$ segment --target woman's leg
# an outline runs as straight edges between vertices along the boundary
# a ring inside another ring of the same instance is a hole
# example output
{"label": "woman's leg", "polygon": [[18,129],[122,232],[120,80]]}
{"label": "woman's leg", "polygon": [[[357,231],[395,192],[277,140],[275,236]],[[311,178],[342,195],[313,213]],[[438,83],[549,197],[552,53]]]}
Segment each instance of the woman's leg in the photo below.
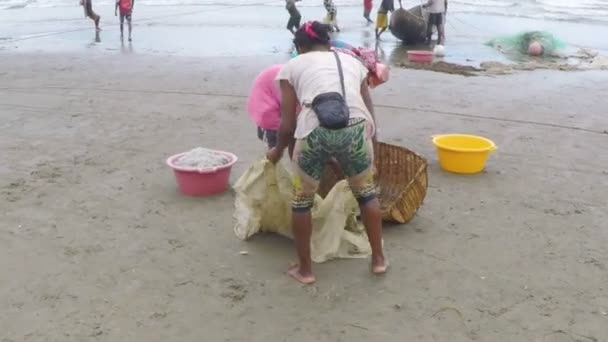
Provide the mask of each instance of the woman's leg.
{"label": "woman's leg", "polygon": [[294,33],[294,16],[293,16],[290,11],[290,16],[286,27],[290,32]]}
{"label": "woman's leg", "polygon": [[383,252],[382,241],[382,221],[380,204],[376,196],[376,187],[374,178],[373,163],[374,158],[373,149],[373,145],[371,139],[366,139],[366,126],[364,122],[347,128],[346,134],[352,136],[348,140],[352,142],[348,146],[343,152],[336,156],[341,165],[344,172],[347,177],[352,191],[360,206],[362,220],[366,230],[372,251],[372,258],[371,269],[374,274],[381,274],[386,272],[387,266]]}
{"label": "woman's leg", "polygon": [[94,21],[95,26],[97,30],[99,30],[99,26],[100,16],[95,13],[92,8],[92,0],[85,0],[85,5],[87,16]]}
{"label": "woman's leg", "polygon": [[445,22],[442,14],[439,14],[438,17],[437,29],[438,33],[438,45],[444,45],[445,43]]}
{"label": "woman's leg", "polygon": [[430,14],[427,25],[427,44],[431,44],[432,40],[433,26],[433,18],[434,20],[433,14]]}
{"label": "woman's leg", "polygon": [[311,133],[307,139],[296,141],[293,155],[293,159],[296,169],[296,175],[293,182],[292,221],[292,226],[295,244],[298,257],[298,265],[289,269],[288,274],[303,284],[312,284],[316,279],[312,271],[312,263],[310,253],[310,243],[312,231],[312,220],[311,209],[313,205],[319,181],[325,165],[328,159],[328,155],[324,152],[323,147],[316,144],[309,144],[308,140],[314,137],[315,134],[322,134],[318,128]]}
{"label": "woman's leg", "polygon": [[385,32],[387,27],[386,22],[387,21],[386,14],[382,13],[379,12],[377,16],[376,25],[376,38],[379,39],[381,35]]}
{"label": "woman's leg", "polygon": [[374,274],[381,274],[386,272],[388,266],[385,260],[382,243],[382,215],[379,200],[375,196],[365,201],[359,200],[362,221],[366,230],[372,251],[372,256],[371,269]]}
{"label": "woman's leg", "polygon": [[128,40],[131,41],[132,39],[132,13],[129,13],[128,17],[127,15],[128,31]]}
{"label": "woman's leg", "polygon": [[310,243],[312,231],[312,217],[310,209],[303,211],[292,211],[292,227],[295,245],[298,258],[298,265],[291,267],[288,271],[289,275],[298,281],[304,284],[312,284],[317,280],[312,272],[312,264],[310,252]]}
{"label": "woman's leg", "polygon": [[298,10],[297,15],[295,18],[295,22],[294,23],[295,25],[294,28],[296,32],[301,26],[301,15]]}

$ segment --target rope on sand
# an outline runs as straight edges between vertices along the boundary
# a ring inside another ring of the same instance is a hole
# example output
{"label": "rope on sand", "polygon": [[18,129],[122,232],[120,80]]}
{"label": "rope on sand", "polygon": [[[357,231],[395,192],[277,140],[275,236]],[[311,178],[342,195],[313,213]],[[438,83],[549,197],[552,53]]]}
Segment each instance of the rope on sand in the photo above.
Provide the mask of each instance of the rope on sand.
{"label": "rope on sand", "polygon": [[[604,135],[608,134],[607,130],[597,130],[580,127],[563,125],[537,121],[503,118],[497,117],[438,110],[415,107],[404,106],[382,105],[376,104],[375,107],[381,108],[401,110],[402,111],[421,112],[444,115],[471,118],[475,119],[496,121],[556,128]],[[82,88],[54,86],[36,86],[27,88],[11,87],[6,87],[0,88],[0,90],[11,91],[27,91],[33,89],[47,89],[70,90],[101,91],[101,92],[140,93],[171,94],[216,97],[239,98],[247,98],[247,95],[231,94],[225,94],[209,92],[170,91],[162,90],[146,90],[124,89],[94,88]],[[0,106],[14,106],[11,104],[4,104],[0,103]]]}
{"label": "rope on sand", "polygon": [[461,13],[451,13],[450,16],[463,25],[468,26],[480,32],[489,32],[493,34],[497,34],[497,31],[493,30],[493,29],[488,27],[488,28],[483,29],[466,21],[459,18],[458,15]]}

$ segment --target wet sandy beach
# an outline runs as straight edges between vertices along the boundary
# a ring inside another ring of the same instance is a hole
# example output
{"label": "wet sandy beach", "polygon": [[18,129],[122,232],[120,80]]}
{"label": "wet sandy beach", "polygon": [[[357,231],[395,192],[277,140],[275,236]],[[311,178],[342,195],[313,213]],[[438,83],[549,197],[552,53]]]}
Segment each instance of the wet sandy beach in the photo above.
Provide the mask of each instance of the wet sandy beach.
{"label": "wet sandy beach", "polygon": [[[134,29],[134,42],[121,44],[119,37],[118,19],[113,14],[113,8],[109,6],[98,6],[94,8],[102,17],[101,23],[103,31],[96,37],[90,20],[82,18],[81,7],[42,8],[30,8],[0,11],[0,52],[21,53],[43,52],[48,53],[102,53],[107,54],[128,53],[193,57],[247,57],[277,55],[288,59],[292,48],[291,35],[284,28],[287,18],[287,12],[273,1],[274,6],[233,6],[229,5],[181,6],[147,6],[137,7],[133,15]],[[536,21],[527,19],[454,13],[448,18],[446,62],[477,66],[484,61],[510,62],[502,54],[484,43],[500,35],[511,34],[527,30],[547,30],[571,45],[567,51],[574,51],[580,47],[587,47],[608,55],[608,42],[603,38],[608,31],[605,25],[590,23],[573,23],[554,21]],[[344,31],[334,37],[352,45],[376,48],[384,60],[393,65],[405,60],[405,50],[397,39],[387,32],[378,45],[374,36],[374,27],[364,24],[359,7],[344,7],[340,12],[340,24]],[[321,20],[324,14],[322,7],[301,7],[304,20]]]}
{"label": "wet sandy beach", "polygon": [[[316,266],[319,282],[313,288],[296,285],[283,273],[293,257],[292,242],[273,236],[261,236],[249,242],[238,241],[232,231],[232,193],[212,198],[188,198],[177,194],[172,174],[163,163],[165,156],[200,145],[233,151],[241,158],[232,175],[232,181],[264,152],[243,109],[249,82],[260,68],[277,60],[232,58],[222,59],[141,56],[31,55],[3,55],[0,83],[1,214],[0,251],[0,320],[2,341],[269,341],[374,341],[604,341],[608,333],[606,232],[605,189],[608,167],[604,146],[608,140],[605,107],[596,96],[607,91],[604,73],[539,72],[496,78],[467,78],[420,71],[394,71],[392,81],[374,92],[383,141],[410,147],[429,158],[430,187],[424,207],[408,226],[386,226],[385,243],[393,268],[386,278],[371,278],[364,260],[338,260]],[[501,150],[490,158],[486,172],[476,176],[456,176],[439,171],[429,135],[447,132],[479,133],[494,139]]]}
{"label": "wet sandy beach", "polygon": [[[287,60],[290,47],[289,34],[275,28],[284,21],[259,11],[231,11],[239,26],[209,12],[186,15],[177,9],[150,8],[135,17],[134,44],[120,44],[116,22],[104,22],[98,43],[89,22],[64,9],[31,10],[25,20],[0,12],[0,46],[0,341],[379,341],[608,341],[608,278],[606,188],[608,173],[607,73],[539,71],[496,77],[468,77],[394,68],[389,83],[373,91],[382,141],[409,147],[428,158],[430,184],[425,204],[411,224],[385,228],[385,246],[392,268],[386,278],[371,277],[366,260],[337,260],[316,266],[318,284],[310,287],[299,286],[283,273],[295,258],[292,242],[275,236],[259,236],[248,242],[238,240],[232,231],[233,193],[210,198],[189,198],[178,194],[172,174],[163,162],[167,156],[199,146],[228,150],[238,155],[231,182],[264,153],[244,109],[251,80],[265,66]],[[494,140],[500,149],[490,157],[485,173],[473,176],[457,176],[440,171],[430,135],[453,132],[481,134]],[[346,30],[344,40],[368,41],[363,29]],[[466,51],[471,38],[455,36],[455,51]],[[389,36],[382,44],[386,58],[395,42]],[[114,20],[109,8],[97,10],[105,18]],[[304,16],[314,16],[316,9],[304,9]]]}

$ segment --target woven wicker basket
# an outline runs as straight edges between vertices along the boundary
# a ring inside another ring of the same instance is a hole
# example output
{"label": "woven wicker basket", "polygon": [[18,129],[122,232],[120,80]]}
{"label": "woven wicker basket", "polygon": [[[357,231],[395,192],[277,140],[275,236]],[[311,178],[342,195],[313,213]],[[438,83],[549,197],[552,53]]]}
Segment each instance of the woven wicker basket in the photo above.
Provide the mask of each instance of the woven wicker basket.
{"label": "woven wicker basket", "polygon": [[[427,161],[422,157],[414,152],[402,147],[379,142],[376,146],[375,164],[379,198],[381,206],[383,220],[392,222],[405,223],[412,219],[422,204],[426,194],[428,184],[427,171]],[[321,179],[318,192],[324,198],[339,180],[331,169],[327,166]]]}

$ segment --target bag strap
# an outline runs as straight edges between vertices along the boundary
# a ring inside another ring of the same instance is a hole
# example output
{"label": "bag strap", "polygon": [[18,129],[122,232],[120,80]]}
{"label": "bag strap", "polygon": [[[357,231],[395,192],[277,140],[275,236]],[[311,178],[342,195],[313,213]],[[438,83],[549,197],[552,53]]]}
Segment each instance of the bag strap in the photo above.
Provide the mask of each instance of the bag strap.
{"label": "bag strap", "polygon": [[344,99],[346,99],[345,92],[344,78],[343,71],[340,58],[339,57],[337,52],[335,51],[333,51],[336,61],[338,69],[340,79],[342,94]]}

